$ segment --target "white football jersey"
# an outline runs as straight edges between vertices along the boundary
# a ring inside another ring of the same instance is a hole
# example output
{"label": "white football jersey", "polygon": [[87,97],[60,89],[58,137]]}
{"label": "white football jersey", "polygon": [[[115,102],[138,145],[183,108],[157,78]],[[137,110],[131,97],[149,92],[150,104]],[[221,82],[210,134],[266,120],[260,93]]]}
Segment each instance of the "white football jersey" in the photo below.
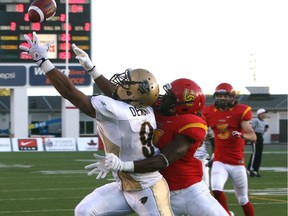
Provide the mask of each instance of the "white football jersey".
{"label": "white football jersey", "polygon": [[[204,140],[200,146],[199,146],[194,155],[194,157],[195,157],[201,160],[204,159],[206,159],[208,153],[206,145],[206,141]],[[214,136],[214,134],[211,128],[209,127],[208,126],[208,130],[206,134],[206,139],[213,138]]]}
{"label": "white football jersey", "polygon": [[[101,137],[106,153],[113,153],[119,157],[123,161],[132,161],[144,159],[159,153],[159,149],[152,144],[153,132],[156,127],[156,123],[154,113],[152,107],[142,108],[136,108],[124,102],[115,100],[106,96],[99,95],[101,96],[95,96],[91,98],[91,102],[96,111],[96,118],[99,136]],[[125,191],[137,190],[141,190],[153,185],[163,177],[159,172],[139,173],[128,173],[120,172],[116,173],[114,172],[113,174],[120,187]]]}
{"label": "white football jersey", "polygon": [[197,157],[195,158],[202,160],[200,159],[205,159],[207,156],[207,150],[205,141],[203,141],[201,145],[201,146],[198,147],[194,155],[194,157]]}

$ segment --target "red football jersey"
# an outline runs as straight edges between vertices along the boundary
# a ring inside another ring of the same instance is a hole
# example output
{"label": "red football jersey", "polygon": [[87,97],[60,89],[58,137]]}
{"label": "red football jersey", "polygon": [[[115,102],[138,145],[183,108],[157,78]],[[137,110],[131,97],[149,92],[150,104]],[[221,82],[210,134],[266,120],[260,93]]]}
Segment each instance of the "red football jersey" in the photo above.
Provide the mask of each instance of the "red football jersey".
{"label": "red football jersey", "polygon": [[180,159],[176,161],[171,164],[166,168],[160,171],[163,176],[167,180],[170,190],[177,190],[186,188],[202,180],[202,166],[201,161],[194,157],[195,152],[201,143],[205,138],[207,127],[206,122],[201,118],[195,115],[189,114],[182,115],[176,116],[164,116],[159,113],[156,114],[157,127],[154,138],[155,145],[160,149],[172,141],[173,137],[177,135],[184,135],[191,138],[196,141],[188,150],[184,156]]}
{"label": "red football jersey", "polygon": [[252,112],[251,107],[243,104],[237,104],[236,106],[225,111],[222,111],[218,109],[213,105],[208,106],[203,109],[202,113],[208,124],[212,129],[214,133],[215,140],[214,157],[214,161],[218,161],[222,162],[226,164],[237,165],[244,165],[244,155],[245,139],[230,135],[234,131],[243,132],[241,126],[241,121],[247,121],[251,120],[252,116]]}

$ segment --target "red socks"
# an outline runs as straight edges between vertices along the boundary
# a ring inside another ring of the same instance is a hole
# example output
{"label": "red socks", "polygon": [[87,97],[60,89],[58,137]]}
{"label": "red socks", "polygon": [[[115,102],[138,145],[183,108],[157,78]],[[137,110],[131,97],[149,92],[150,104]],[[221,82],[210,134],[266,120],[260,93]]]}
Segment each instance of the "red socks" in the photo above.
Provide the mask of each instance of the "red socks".
{"label": "red socks", "polygon": [[[226,199],[225,193],[221,191],[217,191],[216,190],[212,191],[215,198],[222,206],[228,213],[230,215],[231,215],[229,211]],[[251,203],[249,202],[246,204],[241,206],[243,209],[245,216],[254,216],[254,209]]]}
{"label": "red socks", "polygon": [[218,201],[222,206],[228,213],[230,216],[230,214],[227,203],[225,194],[223,193],[225,192],[219,191],[213,190],[215,191],[212,191],[214,196],[217,201],[218,199]]}
{"label": "red socks", "polygon": [[242,207],[245,214],[245,216],[254,216],[254,209],[251,203],[249,201],[247,204],[240,206]]}

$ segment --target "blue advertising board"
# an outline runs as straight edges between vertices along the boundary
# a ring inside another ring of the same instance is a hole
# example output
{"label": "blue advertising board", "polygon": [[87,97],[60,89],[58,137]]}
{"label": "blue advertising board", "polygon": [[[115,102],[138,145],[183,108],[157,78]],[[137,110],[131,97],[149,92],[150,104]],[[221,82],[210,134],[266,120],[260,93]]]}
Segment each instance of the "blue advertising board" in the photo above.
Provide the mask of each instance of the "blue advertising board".
{"label": "blue advertising board", "polygon": [[0,66],[0,85],[1,87],[8,86],[25,86],[27,82],[26,73],[26,67],[24,66]]}
{"label": "blue advertising board", "polygon": [[[89,74],[80,66],[70,66],[68,70],[69,71],[66,71],[65,66],[57,66],[58,69],[63,73],[67,75],[75,86],[87,86],[91,85],[91,78]],[[30,86],[52,86],[48,78],[45,74],[39,67],[35,66],[31,66],[30,68],[29,66],[29,82]]]}

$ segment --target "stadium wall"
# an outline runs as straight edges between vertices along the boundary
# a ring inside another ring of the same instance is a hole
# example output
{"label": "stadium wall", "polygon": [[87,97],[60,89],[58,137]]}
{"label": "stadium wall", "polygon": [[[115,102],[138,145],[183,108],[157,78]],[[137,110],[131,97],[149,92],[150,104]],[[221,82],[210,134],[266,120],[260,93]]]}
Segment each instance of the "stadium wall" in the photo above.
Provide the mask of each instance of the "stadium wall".
{"label": "stadium wall", "polygon": [[103,150],[103,146],[101,142],[99,143],[98,137],[89,137],[81,138],[83,137],[75,138],[61,138],[42,136],[44,137],[22,138],[0,138],[0,152],[41,152],[46,151],[46,152],[69,151],[94,151]]}

